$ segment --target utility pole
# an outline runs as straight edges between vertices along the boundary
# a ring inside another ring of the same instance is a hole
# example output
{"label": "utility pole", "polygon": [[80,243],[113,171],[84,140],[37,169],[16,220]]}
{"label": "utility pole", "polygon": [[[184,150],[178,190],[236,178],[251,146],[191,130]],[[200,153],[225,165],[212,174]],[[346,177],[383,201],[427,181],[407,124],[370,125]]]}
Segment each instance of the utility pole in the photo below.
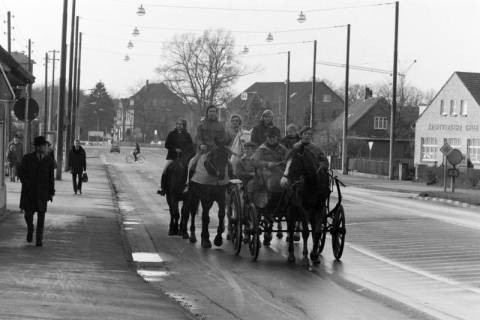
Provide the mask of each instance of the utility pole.
{"label": "utility pole", "polygon": [[315,98],[316,78],[316,64],[317,40],[314,40],[314,44],[313,61],[313,69],[312,88],[311,101],[310,120],[310,126],[313,130],[314,128],[314,118]]}
{"label": "utility pole", "polygon": [[79,30],[79,16],[77,16],[76,19],[75,45],[74,52],[74,64],[73,71],[74,69],[73,76],[73,90],[72,107],[72,111],[70,115],[70,120],[71,124],[70,129],[71,141],[76,139],[76,128],[77,122],[76,123],[77,106],[77,87],[78,75],[77,77],[78,71],[78,52]]}
{"label": "utility pole", "polygon": [[395,19],[394,50],[393,73],[393,88],[392,101],[390,128],[390,133],[389,156],[389,180],[394,180],[394,138],[395,120],[396,116],[397,104],[397,74],[398,52],[398,36],[399,14],[399,3],[397,0],[395,3]]}
{"label": "utility pole", "polygon": [[65,171],[69,171],[69,152],[72,144],[71,141],[71,117],[72,113],[73,93],[73,71],[74,49],[74,45],[76,29],[76,19],[75,14],[76,4],[76,0],[72,0],[71,24],[71,28],[70,43],[69,50],[70,48],[69,61],[69,65],[68,94],[68,98],[66,116],[66,138],[65,167]]}
{"label": "utility pole", "polygon": [[[24,154],[25,154],[29,153],[30,149],[30,144],[31,138],[30,140],[29,119],[29,102],[31,95],[31,84],[27,84],[26,93],[25,113],[24,128],[24,137],[23,141],[24,145]],[[31,72],[31,39],[28,39],[28,72],[32,73]]]}
{"label": "utility pole", "polygon": [[344,109],[343,137],[342,142],[343,142],[342,149],[342,174],[348,174],[348,145],[347,141],[348,133],[348,125],[349,103],[349,78],[350,56],[350,23],[347,26],[347,34],[346,57],[345,83]]}
{"label": "utility pole", "polygon": [[285,119],[285,136],[286,134],[287,127],[289,123],[289,119],[290,99],[290,51],[288,51],[287,54],[287,72],[286,91],[286,100]]}
{"label": "utility pole", "polygon": [[75,111],[74,115],[76,119],[74,129],[76,130],[75,134],[76,138],[80,136],[79,127],[79,112],[80,92],[81,72],[81,68],[82,46],[82,32],[79,32],[78,53],[78,58],[77,85],[76,95],[75,106]]}
{"label": "utility pole", "polygon": [[66,56],[67,46],[66,42],[67,34],[67,22],[68,0],[64,0],[63,9],[62,24],[61,47],[60,75],[59,88],[59,104],[58,108],[57,131],[57,160],[56,179],[61,181],[62,177],[63,153],[63,147],[64,139],[63,135],[64,131],[65,103],[65,96],[66,74]]}
{"label": "utility pole", "polygon": [[45,71],[44,98],[44,113],[43,130],[43,134],[45,137],[47,133],[48,113],[48,67],[49,59],[48,52],[46,52],[45,55]]}
{"label": "utility pole", "polygon": [[56,53],[59,51],[53,50],[48,52],[52,52],[53,56],[51,60],[52,62],[52,80],[50,92],[50,101],[48,114],[48,118],[47,131],[49,131],[50,132],[53,128],[52,124],[54,109],[55,111],[55,101],[54,97],[55,91],[55,62],[60,60],[56,58]]}

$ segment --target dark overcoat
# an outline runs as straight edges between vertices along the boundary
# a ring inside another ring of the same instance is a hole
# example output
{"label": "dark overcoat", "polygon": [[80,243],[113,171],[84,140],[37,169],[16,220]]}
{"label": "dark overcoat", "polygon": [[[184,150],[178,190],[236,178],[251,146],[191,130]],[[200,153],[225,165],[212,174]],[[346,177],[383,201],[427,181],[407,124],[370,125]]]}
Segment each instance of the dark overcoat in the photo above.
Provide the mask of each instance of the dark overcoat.
{"label": "dark overcoat", "polygon": [[176,159],[179,155],[177,154],[176,149],[181,149],[183,152],[191,147],[193,143],[192,139],[190,135],[187,131],[183,130],[181,132],[176,129],[168,134],[165,144],[165,147],[168,151],[166,159],[168,160],[172,160]]}
{"label": "dark overcoat", "polygon": [[20,178],[22,185],[20,204],[21,209],[28,211],[46,212],[47,208],[47,202],[52,199],[55,193],[54,180],[54,162],[52,158],[46,155],[40,160],[35,152],[24,156],[19,167],[18,175]]}
{"label": "dark overcoat", "polygon": [[76,174],[76,173],[80,174],[84,171],[86,171],[86,154],[84,149],[80,146],[79,146],[77,150],[74,145],[69,153],[69,165],[72,174]]}

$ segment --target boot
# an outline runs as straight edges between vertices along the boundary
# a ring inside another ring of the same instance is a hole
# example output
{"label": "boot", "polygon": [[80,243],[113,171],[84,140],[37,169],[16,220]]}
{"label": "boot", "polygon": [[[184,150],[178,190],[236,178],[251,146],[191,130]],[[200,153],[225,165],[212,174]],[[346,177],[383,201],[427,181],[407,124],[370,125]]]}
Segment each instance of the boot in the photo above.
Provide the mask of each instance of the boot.
{"label": "boot", "polygon": [[31,243],[33,240],[33,236],[34,228],[33,223],[32,225],[28,225],[27,228],[27,237],[26,239],[28,243]]}

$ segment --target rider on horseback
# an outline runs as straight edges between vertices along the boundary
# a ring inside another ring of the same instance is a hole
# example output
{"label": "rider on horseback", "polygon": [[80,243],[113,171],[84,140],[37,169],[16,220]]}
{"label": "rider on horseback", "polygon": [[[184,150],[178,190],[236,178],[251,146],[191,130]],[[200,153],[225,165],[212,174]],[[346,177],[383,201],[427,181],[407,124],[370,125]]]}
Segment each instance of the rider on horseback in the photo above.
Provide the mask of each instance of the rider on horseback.
{"label": "rider on horseback", "polygon": [[195,167],[201,155],[206,153],[212,150],[216,146],[225,146],[228,142],[228,136],[225,128],[223,124],[218,121],[218,109],[213,105],[207,106],[205,120],[201,122],[197,129],[197,133],[195,141],[199,148],[196,155],[190,160],[188,168],[187,186],[185,191],[189,190],[188,189],[188,182],[191,177],[190,171]]}
{"label": "rider on horseback", "polygon": [[176,128],[168,134],[167,139],[166,137],[165,147],[168,151],[164,168],[162,174],[160,189],[156,192],[164,196],[166,192],[165,187],[165,172],[168,167],[175,159],[179,158],[182,153],[183,152],[192,146],[193,143],[190,135],[186,129],[187,124],[186,120],[179,118],[176,123]]}

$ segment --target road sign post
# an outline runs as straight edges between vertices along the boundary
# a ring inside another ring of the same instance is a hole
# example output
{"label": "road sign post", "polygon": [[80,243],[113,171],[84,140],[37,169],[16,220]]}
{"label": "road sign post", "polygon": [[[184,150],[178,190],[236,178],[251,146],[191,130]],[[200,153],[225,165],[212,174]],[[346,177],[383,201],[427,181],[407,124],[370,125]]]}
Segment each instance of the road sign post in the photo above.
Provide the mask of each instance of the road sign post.
{"label": "road sign post", "polygon": [[451,188],[453,194],[455,191],[455,179],[459,174],[459,172],[457,168],[456,170],[456,165],[460,164],[463,159],[463,156],[460,150],[456,149],[453,149],[449,151],[450,152],[446,155],[446,159],[447,159],[449,163],[453,165],[453,169],[449,169],[449,174],[451,178]]}
{"label": "road sign post", "polygon": [[444,167],[443,178],[444,192],[448,191],[447,190],[447,165],[448,167],[447,161],[447,157],[448,153],[452,150],[452,147],[445,141],[444,145],[440,148],[441,153],[442,151],[443,157],[443,163]]}

